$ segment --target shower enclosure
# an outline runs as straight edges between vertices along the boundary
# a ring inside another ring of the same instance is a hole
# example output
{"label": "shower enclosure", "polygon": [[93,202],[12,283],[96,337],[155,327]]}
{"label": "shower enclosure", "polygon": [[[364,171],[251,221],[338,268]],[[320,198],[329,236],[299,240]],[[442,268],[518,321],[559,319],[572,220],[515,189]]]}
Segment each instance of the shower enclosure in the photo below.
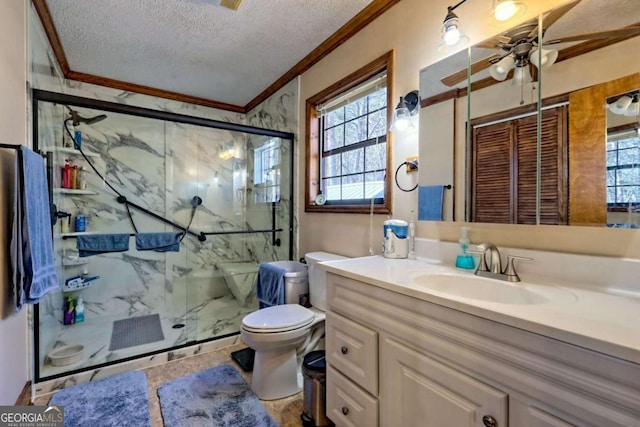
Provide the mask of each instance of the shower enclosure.
{"label": "shower enclosure", "polygon": [[[61,288],[42,299],[34,312],[35,382],[46,380],[135,358],[238,334],[243,316],[256,309],[255,280],[259,263],[293,258],[293,134],[36,90],[33,95],[35,149],[47,155],[52,203],[54,248]],[[129,233],[129,248],[81,258],[76,242],[94,234],[113,236]],[[178,253],[136,249],[136,233],[184,232]],[[70,324],[64,315],[83,298],[84,320]],[[77,360],[50,358],[58,349],[72,350],[84,347]]]}

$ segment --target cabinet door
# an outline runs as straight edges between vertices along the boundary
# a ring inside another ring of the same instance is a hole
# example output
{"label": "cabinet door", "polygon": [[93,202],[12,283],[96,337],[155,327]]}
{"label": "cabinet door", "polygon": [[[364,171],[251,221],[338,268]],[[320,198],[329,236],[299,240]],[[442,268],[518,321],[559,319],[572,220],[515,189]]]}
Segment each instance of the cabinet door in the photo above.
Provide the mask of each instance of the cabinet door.
{"label": "cabinet door", "polygon": [[548,413],[538,409],[534,407],[529,407],[529,421],[526,425],[529,427],[575,427],[574,424],[570,424]]}
{"label": "cabinet door", "polygon": [[374,396],[378,395],[378,361],[377,332],[332,312],[327,312],[325,333],[326,337],[326,355],[330,364]]}
{"label": "cabinet door", "polygon": [[337,427],[378,427],[378,401],[356,385],[346,377],[342,375],[329,364],[327,367],[327,394],[326,413],[329,419],[335,423]]}
{"label": "cabinet door", "polygon": [[[469,376],[406,346],[392,338],[387,337],[382,342],[381,350],[380,385],[380,427],[412,426],[433,427],[456,426],[454,427],[482,427],[494,420],[496,427],[507,427],[508,395]],[[487,424],[483,423],[483,417],[487,417]]]}

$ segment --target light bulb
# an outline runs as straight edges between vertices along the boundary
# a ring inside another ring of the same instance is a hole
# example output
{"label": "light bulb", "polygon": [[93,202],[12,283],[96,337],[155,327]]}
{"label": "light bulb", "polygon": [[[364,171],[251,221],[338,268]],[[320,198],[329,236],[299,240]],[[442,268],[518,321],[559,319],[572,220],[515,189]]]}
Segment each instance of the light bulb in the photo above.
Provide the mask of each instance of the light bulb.
{"label": "light bulb", "polygon": [[494,15],[497,21],[505,21],[509,19],[514,16],[517,10],[517,7],[512,0],[507,0],[499,3],[496,7],[494,11]]}
{"label": "light bulb", "polygon": [[446,30],[444,37],[445,44],[449,45],[447,46],[452,46],[456,44],[460,41],[460,36],[461,38],[460,32],[457,26],[453,25],[450,25]]}

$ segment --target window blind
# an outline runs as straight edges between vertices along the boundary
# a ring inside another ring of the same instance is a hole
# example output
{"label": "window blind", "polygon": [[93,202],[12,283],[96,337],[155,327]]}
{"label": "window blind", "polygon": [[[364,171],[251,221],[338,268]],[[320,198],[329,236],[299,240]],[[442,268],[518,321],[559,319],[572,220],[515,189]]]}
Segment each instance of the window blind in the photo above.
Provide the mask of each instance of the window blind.
{"label": "window blind", "polygon": [[339,95],[322,104],[317,105],[316,108],[319,116],[327,114],[361,98],[362,98],[380,89],[386,87],[387,73],[383,72]]}

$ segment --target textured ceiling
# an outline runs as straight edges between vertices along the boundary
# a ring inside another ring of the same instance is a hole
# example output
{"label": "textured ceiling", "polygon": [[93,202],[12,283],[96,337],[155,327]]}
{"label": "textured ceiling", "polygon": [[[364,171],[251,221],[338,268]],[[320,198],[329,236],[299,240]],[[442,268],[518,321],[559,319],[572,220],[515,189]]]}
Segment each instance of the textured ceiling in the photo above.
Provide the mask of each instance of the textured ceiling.
{"label": "textured ceiling", "polygon": [[46,0],[47,5],[71,70],[79,72],[236,105],[245,105],[258,95],[368,5],[373,0],[243,0],[237,12],[217,5],[220,0]]}

